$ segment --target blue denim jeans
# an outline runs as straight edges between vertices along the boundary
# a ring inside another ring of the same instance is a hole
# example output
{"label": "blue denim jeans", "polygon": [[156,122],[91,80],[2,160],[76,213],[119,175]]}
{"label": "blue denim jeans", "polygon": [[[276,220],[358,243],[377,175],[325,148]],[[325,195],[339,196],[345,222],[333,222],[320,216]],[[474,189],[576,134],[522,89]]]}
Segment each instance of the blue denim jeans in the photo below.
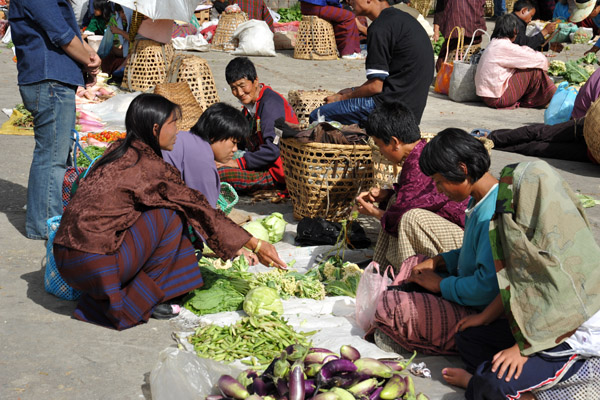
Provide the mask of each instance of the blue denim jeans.
{"label": "blue denim jeans", "polygon": [[33,84],[19,86],[20,92],[26,109],[31,112],[34,118],[34,128],[35,146],[29,175],[27,195],[26,236],[32,239],[46,239],[48,235],[46,221],[51,217],[62,214],[62,185],[67,164],[70,162],[71,132],[75,125],[75,98],[76,88],[56,81],[48,80]]}
{"label": "blue denim jeans", "polygon": [[494,15],[495,17],[499,17],[505,14],[506,14],[507,11],[505,3],[505,0],[494,0]]}
{"label": "blue denim jeans", "polygon": [[354,98],[337,102],[326,104],[312,111],[309,117],[309,122],[317,121],[319,113],[322,117],[324,116],[326,121],[336,121],[345,125],[358,124],[366,120],[375,107],[375,101],[370,97],[366,97],[362,98]]}

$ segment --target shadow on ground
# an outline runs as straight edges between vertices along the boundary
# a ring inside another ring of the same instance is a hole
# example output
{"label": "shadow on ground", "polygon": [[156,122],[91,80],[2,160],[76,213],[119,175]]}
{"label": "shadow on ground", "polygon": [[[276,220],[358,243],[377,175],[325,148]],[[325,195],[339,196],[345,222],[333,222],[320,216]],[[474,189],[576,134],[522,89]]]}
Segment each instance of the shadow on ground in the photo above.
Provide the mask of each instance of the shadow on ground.
{"label": "shadow on ground", "polygon": [[2,179],[0,179],[0,193],[2,193],[2,197],[0,200],[0,211],[6,214],[8,220],[18,232],[25,236],[25,212],[24,207],[26,203],[27,188],[18,184]]}
{"label": "shadow on ground", "polygon": [[75,308],[77,301],[69,301],[60,299],[46,292],[44,288],[44,277],[45,267],[42,267],[40,270],[34,271],[21,275],[21,279],[27,282],[27,297],[35,303],[54,313],[62,315],[71,316]]}

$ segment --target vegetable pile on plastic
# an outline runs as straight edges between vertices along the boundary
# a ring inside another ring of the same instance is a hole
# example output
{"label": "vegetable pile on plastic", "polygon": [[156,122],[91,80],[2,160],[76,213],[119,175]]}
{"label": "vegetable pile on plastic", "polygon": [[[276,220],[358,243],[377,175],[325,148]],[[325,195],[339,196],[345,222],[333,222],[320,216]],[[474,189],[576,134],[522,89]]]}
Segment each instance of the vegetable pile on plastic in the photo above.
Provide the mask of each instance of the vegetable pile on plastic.
{"label": "vegetable pile on plastic", "polygon": [[266,364],[274,357],[281,353],[286,347],[296,344],[309,346],[307,338],[316,332],[295,332],[283,318],[271,315],[256,315],[243,318],[233,325],[221,327],[213,325],[197,328],[194,334],[188,337],[189,342],[193,345],[198,356],[213,359],[217,361],[231,361],[244,359],[244,363],[253,365]]}
{"label": "vegetable pile on plastic", "polygon": [[333,256],[309,271],[306,276],[317,278],[324,283],[326,294],[332,296],[346,296],[355,297],[359,282],[363,272],[355,263],[345,262],[338,256]]}
{"label": "vegetable pile on plastic", "polygon": [[548,73],[553,76],[561,76],[571,84],[584,84],[595,71],[594,65],[598,65],[598,60],[595,53],[590,53],[574,61],[572,60],[565,62],[558,60],[551,61],[549,66]]}
{"label": "vegetable pile on plastic", "polygon": [[286,223],[281,213],[275,212],[270,215],[270,216],[260,219],[252,221],[244,225],[243,228],[255,237],[273,244],[279,242],[283,237],[285,231]]}
{"label": "vegetable pile on plastic", "polygon": [[347,345],[341,347],[339,356],[328,349],[310,348],[298,344],[288,347],[271,362],[264,372],[260,373],[253,369],[243,371],[237,379],[228,375],[221,376],[217,384],[222,396],[206,396],[207,400],[237,399],[242,400],[276,399],[303,400],[309,398],[316,400],[352,400],[356,399],[373,400],[392,400],[397,399],[424,400],[429,398],[422,393],[416,394],[412,378],[405,370],[412,360],[390,361],[382,361],[371,358],[362,358],[357,349]]}

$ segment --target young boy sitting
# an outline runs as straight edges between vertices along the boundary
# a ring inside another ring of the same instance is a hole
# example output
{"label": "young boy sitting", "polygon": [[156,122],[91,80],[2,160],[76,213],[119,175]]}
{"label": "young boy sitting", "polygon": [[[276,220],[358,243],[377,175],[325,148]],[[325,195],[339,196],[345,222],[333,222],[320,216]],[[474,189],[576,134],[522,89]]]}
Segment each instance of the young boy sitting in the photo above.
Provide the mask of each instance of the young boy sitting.
{"label": "young boy sitting", "polygon": [[465,317],[457,324],[456,345],[467,369],[446,368],[441,372],[447,382],[467,389],[465,395],[466,399],[600,399],[600,388],[597,375],[600,369],[600,271],[597,267],[600,253],[580,202],[558,173],[542,160],[505,167],[501,174],[496,213],[490,223],[490,236],[500,294],[483,312]]}
{"label": "young boy sitting", "polygon": [[546,41],[545,37],[556,29],[558,23],[556,22],[549,23],[544,27],[542,31],[533,36],[527,36],[526,34],[527,26],[532,20],[536,12],[536,3],[532,0],[519,0],[514,4],[513,14],[517,16],[519,20],[519,24],[517,30],[517,36],[513,43],[520,45],[527,46],[537,51],[541,50],[542,44]]}
{"label": "young boy sitting", "polygon": [[238,191],[251,191],[261,189],[276,189],[285,187],[285,180],[282,161],[280,157],[279,142],[280,138],[275,135],[274,124],[276,120],[283,117],[285,121],[294,124],[298,124],[298,120],[292,108],[284,97],[259,81],[254,64],[246,57],[237,57],[230,61],[225,70],[226,79],[234,96],[242,103],[245,116],[250,121],[251,133],[245,144],[246,151],[242,157],[225,163],[217,163],[221,180],[230,184]]}

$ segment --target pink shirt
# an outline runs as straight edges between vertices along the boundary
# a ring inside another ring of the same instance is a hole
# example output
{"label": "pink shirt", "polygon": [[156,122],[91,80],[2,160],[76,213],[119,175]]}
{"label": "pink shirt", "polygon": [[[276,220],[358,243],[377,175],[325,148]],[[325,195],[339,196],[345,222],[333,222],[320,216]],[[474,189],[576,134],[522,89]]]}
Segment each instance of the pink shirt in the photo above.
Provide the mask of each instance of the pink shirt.
{"label": "pink shirt", "polygon": [[528,47],[514,44],[507,38],[500,39],[492,39],[486,48],[482,55],[476,70],[475,80],[476,92],[479,97],[500,98],[507,89],[509,80],[517,69],[539,68],[547,72],[549,65],[548,59],[543,54]]}

